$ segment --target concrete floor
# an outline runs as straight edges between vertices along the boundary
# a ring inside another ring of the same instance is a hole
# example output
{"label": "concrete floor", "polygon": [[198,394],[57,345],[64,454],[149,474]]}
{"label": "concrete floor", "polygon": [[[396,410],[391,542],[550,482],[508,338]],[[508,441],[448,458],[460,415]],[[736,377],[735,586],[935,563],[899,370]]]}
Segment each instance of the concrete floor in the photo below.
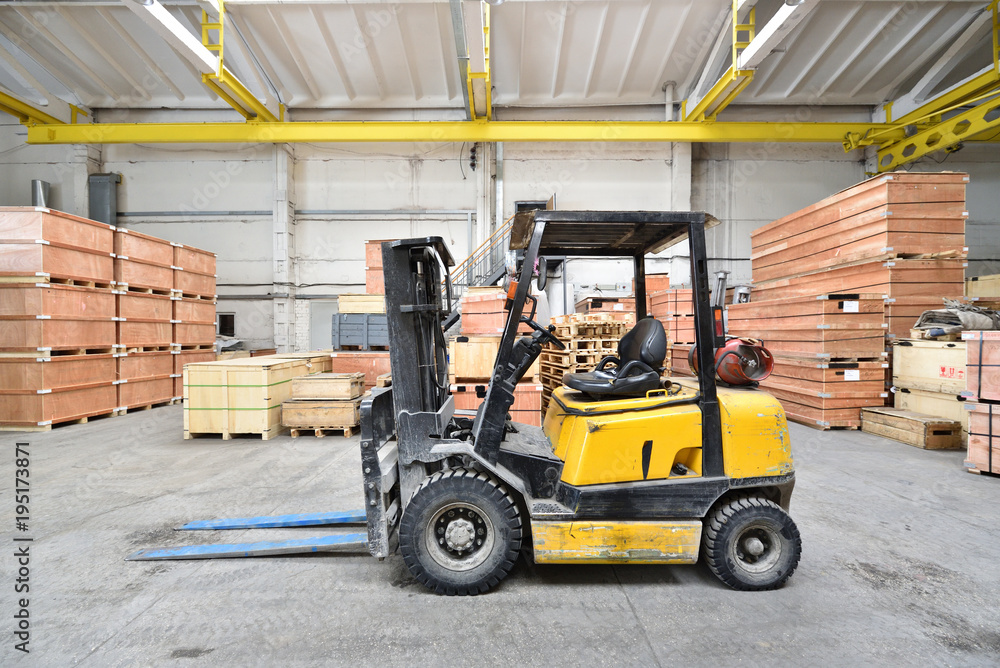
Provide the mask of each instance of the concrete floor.
{"label": "concrete floor", "polygon": [[[784,590],[741,594],[724,588],[701,566],[537,566],[521,562],[496,591],[478,598],[438,598],[413,581],[398,556],[380,563],[368,556],[335,555],[191,562],[123,562],[125,556],[142,547],[322,535],[323,529],[186,533],[171,528],[191,519],[361,508],[358,440],[338,437],[261,440],[182,440],[181,409],[176,406],[36,434],[0,436],[3,510],[2,615],[9,630],[12,608],[13,442],[31,443],[31,577],[31,665],[373,665],[377,664],[644,665],[996,665],[1000,660],[1000,479],[970,475],[962,469],[962,452],[929,452],[857,432],[819,432],[791,425],[798,478],[791,511],[804,537],[804,554],[798,570]],[[0,664],[16,655],[8,632],[4,632]]]}

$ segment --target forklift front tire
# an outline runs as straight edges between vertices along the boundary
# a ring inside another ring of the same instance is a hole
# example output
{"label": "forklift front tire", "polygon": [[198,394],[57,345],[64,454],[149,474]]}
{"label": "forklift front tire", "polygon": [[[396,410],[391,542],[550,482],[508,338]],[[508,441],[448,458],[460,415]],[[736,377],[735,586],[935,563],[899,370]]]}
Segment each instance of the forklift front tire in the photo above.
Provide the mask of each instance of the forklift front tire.
{"label": "forklift front tire", "polygon": [[785,583],[797,567],[801,553],[801,538],[795,523],[783,509],[773,502],[763,497],[750,496],[735,499],[718,507],[705,521],[703,540],[703,553],[709,569],[726,585],[737,590],[754,591],[776,589]]}
{"label": "forklift front tire", "polygon": [[415,492],[402,517],[399,532],[399,546],[406,565],[417,580],[438,594],[455,595],[473,595],[484,593],[500,582],[512,568],[521,549],[522,523],[516,502],[504,486],[485,473],[459,467],[430,475]]}

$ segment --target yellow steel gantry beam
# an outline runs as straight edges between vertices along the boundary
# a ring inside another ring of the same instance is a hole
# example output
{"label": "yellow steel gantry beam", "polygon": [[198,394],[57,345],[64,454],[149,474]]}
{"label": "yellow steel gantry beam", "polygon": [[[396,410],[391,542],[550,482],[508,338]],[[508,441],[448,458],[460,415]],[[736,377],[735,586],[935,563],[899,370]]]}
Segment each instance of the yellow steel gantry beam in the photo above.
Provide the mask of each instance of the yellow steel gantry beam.
{"label": "yellow steel gantry beam", "polygon": [[947,150],[964,141],[981,134],[1000,127],[1000,91],[996,91],[990,99],[981,103],[969,110],[928,127],[905,139],[884,147],[878,151],[878,173],[890,171],[902,165],[916,160],[930,153],[941,150]]}
{"label": "yellow steel gantry beam", "polygon": [[40,110],[13,96],[0,91],[0,111],[10,114],[18,118],[22,123],[37,122],[48,124],[60,125],[65,124],[60,119],[56,118],[45,112]]}
{"label": "yellow steel gantry beam", "polygon": [[[732,0],[732,34],[731,65],[722,76],[690,110],[687,109],[687,99],[682,104],[682,118],[686,121],[694,121],[715,120],[718,114],[728,106],[753,79],[754,69],[739,69],[739,55],[753,41],[755,34],[755,7],[750,9],[746,25],[739,22],[739,0]],[[705,67],[710,67],[712,63],[711,55]],[[740,34],[746,34],[746,39],[740,39]]]}
{"label": "yellow steel gantry beam", "polygon": [[435,143],[468,142],[753,142],[759,143],[786,142],[841,143],[847,133],[864,133],[871,129],[883,133],[887,141],[905,138],[903,130],[892,126],[856,123],[700,122],[488,121],[380,122],[304,122],[190,123],[111,123],[80,125],[31,125],[28,129],[28,144],[200,143],[277,143],[424,142]]}

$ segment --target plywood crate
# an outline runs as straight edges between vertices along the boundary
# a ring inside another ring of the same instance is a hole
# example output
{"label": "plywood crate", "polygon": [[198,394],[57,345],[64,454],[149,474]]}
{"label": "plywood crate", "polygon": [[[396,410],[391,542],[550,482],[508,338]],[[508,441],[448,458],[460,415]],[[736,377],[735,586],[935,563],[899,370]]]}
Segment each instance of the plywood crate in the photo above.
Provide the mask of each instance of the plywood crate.
{"label": "plywood crate", "polygon": [[363,398],[358,397],[350,400],[325,400],[291,399],[283,402],[281,408],[283,426],[291,428],[295,437],[294,431],[309,430],[321,431],[326,430],[343,430],[346,436],[352,436],[352,429],[360,424],[360,406]]}
{"label": "plywood crate", "polygon": [[[542,414],[541,410],[542,396],[542,385],[538,383],[519,383],[514,392],[514,402],[509,410],[512,421],[535,426],[541,426]],[[451,393],[454,397],[456,410],[477,410],[485,398],[488,384],[455,384],[451,386]]]}
{"label": "plywood crate", "polygon": [[958,421],[963,426],[963,443],[967,438],[969,421],[965,398],[957,394],[939,393],[922,390],[900,388],[894,393],[893,398],[894,407],[912,411],[919,413]]}
{"label": "plywood crate", "polygon": [[176,346],[213,346],[216,340],[216,328],[214,323],[198,323],[180,322],[174,321],[172,324],[172,343]]}
{"label": "plywood crate", "polygon": [[[469,380],[489,380],[492,376],[496,358],[502,338],[501,336],[462,336],[451,338],[449,342],[450,375],[452,383]],[[537,359],[524,375],[523,382],[532,381],[539,373],[539,363]]]}
{"label": "plywood crate", "polygon": [[365,379],[363,373],[319,373],[296,378],[292,382],[292,388],[291,395],[292,399],[346,400],[360,397],[364,392]]}
{"label": "plywood crate", "polygon": [[145,291],[169,296],[173,287],[173,270],[169,264],[162,265],[124,257],[115,257],[114,262],[114,280],[119,290]]}
{"label": "plywood crate", "polygon": [[0,282],[54,282],[67,281],[90,287],[109,287],[114,279],[114,227],[65,213],[39,207],[0,207]]}
{"label": "plywood crate", "polygon": [[110,382],[105,384],[76,387],[71,387],[40,394],[34,389],[23,393],[4,393],[0,401],[0,426],[7,428],[23,427],[28,428],[43,427],[100,415],[110,415],[117,406],[117,390],[115,385]]}
{"label": "plywood crate", "polygon": [[298,359],[305,360],[307,364],[308,374],[329,373],[333,372],[331,354],[330,352],[326,351],[298,352],[294,353],[277,353],[272,349],[264,355],[256,355],[251,352],[251,357],[255,358],[262,357],[268,357],[286,359]]}
{"label": "plywood crate", "polygon": [[1000,401],[1000,331],[969,331],[962,333],[963,344],[967,347],[967,391],[975,400],[992,401]]}
{"label": "plywood crate", "polygon": [[241,350],[237,350],[235,351],[229,351],[221,352],[216,355],[215,361],[223,361],[233,359],[247,359],[252,358],[251,351]]}
{"label": "plywood crate", "polygon": [[961,394],[966,388],[966,344],[962,342],[945,342],[928,340],[906,339],[892,343],[893,385],[899,388],[913,389],[950,394]]}
{"label": "plywood crate", "polygon": [[170,297],[166,295],[115,290],[116,316],[130,320],[169,322],[173,319],[173,303]]}
{"label": "plywood crate", "polygon": [[111,352],[116,343],[116,324],[112,318],[98,320],[50,317],[50,319],[38,319],[34,316],[5,316],[0,319],[0,351],[51,350],[82,350]]}
{"label": "plywood crate", "polygon": [[164,351],[157,351],[135,352],[117,355],[117,380],[133,380],[158,377],[170,377],[174,372],[174,356],[169,349]]}
{"label": "plywood crate", "polygon": [[393,240],[369,240],[365,242],[365,262],[367,268],[378,269],[383,269],[382,248],[382,243]]}
{"label": "plywood crate", "polygon": [[216,299],[217,279],[214,274],[205,274],[184,270],[172,270],[172,295],[181,297],[205,299],[214,302]]}
{"label": "plywood crate", "polygon": [[969,278],[965,284],[965,296],[991,300],[1000,301],[1000,274],[989,275]]}
{"label": "plywood crate", "polygon": [[114,253],[118,259],[138,261],[160,266],[171,267],[174,263],[174,248],[170,242],[159,238],[118,227],[115,231],[114,240]]}
{"label": "plywood crate", "polygon": [[276,357],[277,350],[274,348],[269,348],[267,349],[256,349],[249,351],[248,357],[258,357],[269,356]]}
{"label": "plywood crate", "polygon": [[375,386],[376,379],[381,375],[391,373],[389,352],[373,351],[339,351],[330,353],[331,366],[329,370],[335,373],[350,373],[359,372],[365,374],[365,389],[370,389]]}
{"label": "plywood crate", "polygon": [[216,320],[216,304],[215,300],[183,298],[175,295],[171,298],[172,310],[171,319],[188,323],[195,323],[214,324]]}
{"label": "plywood crate", "polygon": [[115,297],[110,290],[63,285],[0,284],[0,350],[11,352],[45,349],[64,350],[103,350],[109,353],[115,344]]}
{"label": "plywood crate", "polygon": [[279,434],[283,429],[281,425],[281,403],[290,397],[292,379],[308,373],[307,360],[273,358],[237,359],[223,361],[187,364],[184,369],[184,417],[185,439],[198,434],[219,434],[228,439],[234,434],[259,434],[266,440]]}
{"label": "plywood crate", "polygon": [[0,353],[0,394],[60,390],[110,384],[117,379],[117,367],[116,358],[112,353],[88,355],[54,355],[35,352],[33,353]]}
{"label": "plywood crate", "polygon": [[884,408],[867,408],[862,411],[862,431],[902,442],[923,449],[962,449],[962,427],[960,422],[901,409]]}
{"label": "plywood crate", "polygon": [[385,313],[385,299],[384,295],[353,295],[343,294],[338,296],[338,313]]}
{"label": "plywood crate", "polygon": [[366,267],[365,276],[365,283],[366,293],[370,295],[385,295],[385,285],[383,269],[380,267],[376,268]]}
{"label": "plywood crate", "polygon": [[183,372],[185,364],[194,363],[199,363],[217,361],[214,348],[209,350],[190,349],[186,350],[182,349],[175,349],[171,351],[173,362],[172,376],[174,384],[173,395],[174,399],[183,397]]}
{"label": "plywood crate", "polygon": [[208,251],[177,243],[171,243],[173,250],[173,256],[172,265],[179,270],[205,275],[214,276],[217,272],[217,261],[216,254]]}
{"label": "plywood crate", "polygon": [[169,296],[165,295],[122,290],[115,290],[118,317],[117,334],[117,343],[127,350],[168,347],[172,341],[172,329],[171,324],[172,304]]}
{"label": "plywood crate", "polygon": [[693,316],[694,312],[693,297],[693,290],[689,288],[672,288],[667,290],[658,291],[651,294],[650,303],[650,314],[658,319],[662,319],[672,316]]}
{"label": "plywood crate", "polygon": [[1000,405],[969,402],[966,406],[969,418],[967,465],[976,471],[996,474],[1000,474]]}
{"label": "plywood crate", "polygon": [[176,396],[174,390],[175,381],[171,374],[163,376],[119,381],[117,385],[117,402],[116,411],[121,412],[136,408],[153,406],[170,402]]}

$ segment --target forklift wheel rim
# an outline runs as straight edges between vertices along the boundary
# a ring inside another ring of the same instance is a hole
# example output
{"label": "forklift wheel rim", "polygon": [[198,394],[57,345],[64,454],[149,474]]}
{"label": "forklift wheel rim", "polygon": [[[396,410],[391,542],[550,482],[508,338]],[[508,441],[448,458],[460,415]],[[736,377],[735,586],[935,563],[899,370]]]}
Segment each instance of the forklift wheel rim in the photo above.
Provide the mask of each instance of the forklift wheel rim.
{"label": "forklift wheel rim", "polygon": [[741,529],[737,537],[730,543],[730,556],[733,562],[747,572],[757,574],[765,573],[775,567],[780,561],[782,554],[782,543],[780,535],[767,522],[752,522]]}
{"label": "forklift wheel rim", "polygon": [[[471,570],[485,563],[494,549],[496,532],[487,512],[476,504],[468,502],[457,502],[445,505],[430,516],[425,527],[424,535],[426,551],[438,565],[452,571],[462,572]],[[477,530],[476,540],[480,542],[473,545],[465,555],[458,556],[447,545],[445,538],[448,528],[458,522],[471,523]],[[485,533],[479,534],[480,528]]]}

